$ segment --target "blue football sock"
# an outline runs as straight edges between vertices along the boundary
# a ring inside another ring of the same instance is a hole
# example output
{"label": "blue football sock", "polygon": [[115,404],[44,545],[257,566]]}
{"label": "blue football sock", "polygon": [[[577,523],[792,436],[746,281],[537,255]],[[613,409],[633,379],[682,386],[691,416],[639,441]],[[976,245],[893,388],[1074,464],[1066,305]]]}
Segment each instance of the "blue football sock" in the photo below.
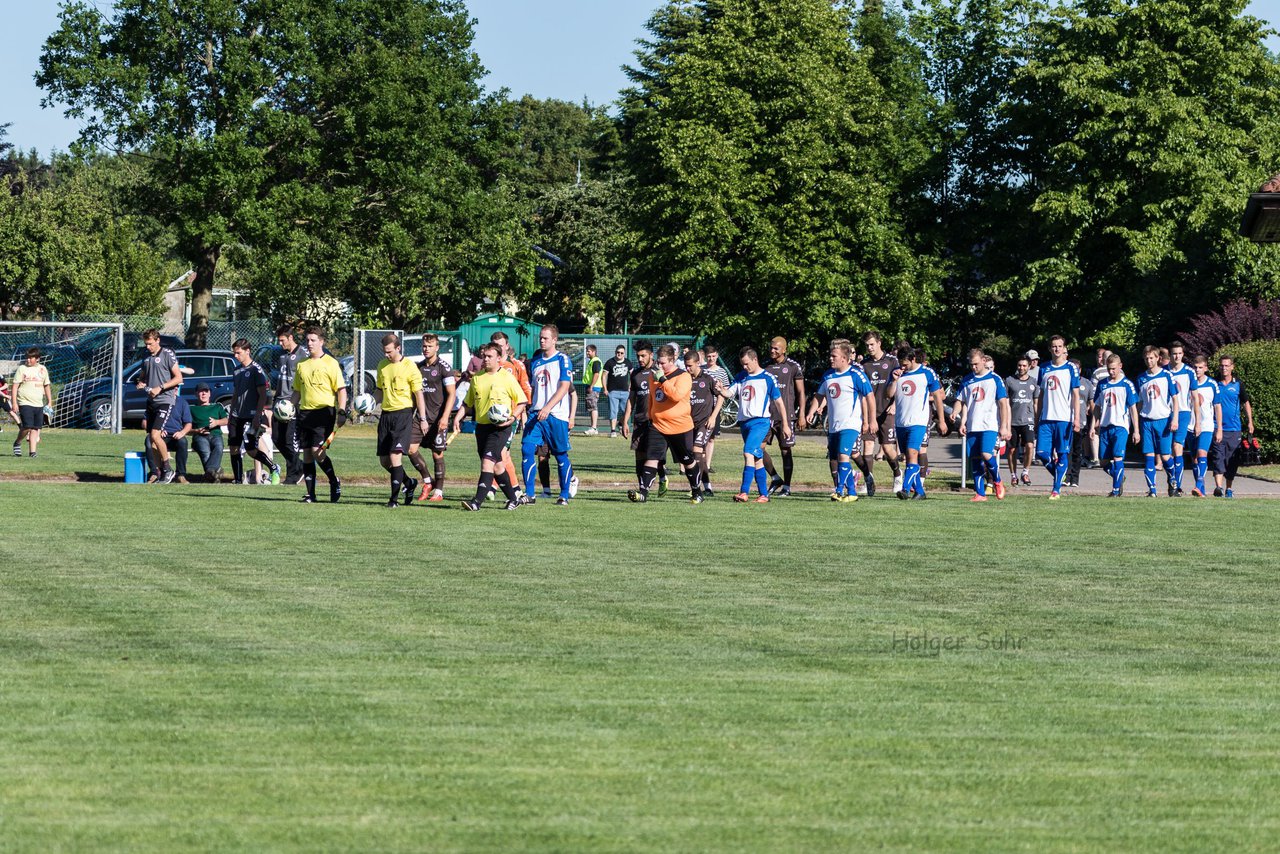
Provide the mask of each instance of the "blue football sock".
{"label": "blue football sock", "polygon": [[838,468],[837,491],[845,495],[853,494],[854,490],[852,470],[852,466],[850,462],[838,462]]}
{"label": "blue football sock", "polygon": [[1171,476],[1175,489],[1181,489],[1182,485],[1182,481],[1185,465],[1185,461],[1183,455],[1177,455],[1172,458],[1172,469]]}
{"label": "blue football sock", "polygon": [[758,491],[761,496],[768,496],[768,475],[765,468],[762,466],[755,469],[755,478]]}
{"label": "blue football sock", "polygon": [[755,478],[755,469],[751,466],[744,466],[740,492],[744,494],[749,493],[752,484]]}
{"label": "blue football sock", "polygon": [[1195,476],[1197,488],[1203,493],[1205,484],[1204,482],[1207,471],[1207,457],[1201,457],[1197,456],[1195,464]]}
{"label": "blue football sock", "polygon": [[522,453],[522,472],[525,483],[526,490],[526,495],[535,496],[538,494],[535,488],[535,479],[537,475],[537,470],[538,462],[536,453]]}
{"label": "blue football sock", "polygon": [[1144,470],[1148,491],[1155,491],[1156,465],[1156,455],[1150,454],[1145,456]]}
{"label": "blue football sock", "polygon": [[570,482],[574,476],[572,465],[567,453],[556,455],[560,489],[560,498],[569,499],[570,495]]}
{"label": "blue football sock", "polygon": [[917,491],[921,494],[924,494],[923,486],[920,475],[921,469],[918,463],[906,463],[903,488],[909,494]]}
{"label": "blue football sock", "polygon": [[1125,473],[1123,460],[1113,460],[1111,470],[1113,481],[1113,490],[1118,491],[1122,489]]}
{"label": "blue football sock", "polygon": [[1061,490],[1061,485],[1069,466],[1069,460],[1066,455],[1060,454],[1057,458],[1053,471],[1054,478],[1053,483],[1053,491],[1057,492]]}
{"label": "blue football sock", "polygon": [[988,471],[988,479],[993,483],[1001,483],[1000,465],[1000,461],[998,457],[993,456],[984,460]]}

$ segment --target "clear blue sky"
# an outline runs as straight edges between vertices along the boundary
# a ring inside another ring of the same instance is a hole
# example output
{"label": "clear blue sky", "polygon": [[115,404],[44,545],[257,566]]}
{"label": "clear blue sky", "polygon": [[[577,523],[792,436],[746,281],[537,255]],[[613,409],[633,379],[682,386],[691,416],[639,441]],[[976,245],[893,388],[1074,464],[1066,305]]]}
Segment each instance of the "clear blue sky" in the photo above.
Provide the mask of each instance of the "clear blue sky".
{"label": "clear blue sky", "polygon": [[[575,101],[585,98],[596,104],[610,104],[628,83],[620,67],[631,62],[636,40],[645,36],[644,24],[662,0],[468,0],[467,6],[476,22],[475,48],[490,75],[482,82],[490,92],[505,87],[516,97],[524,94]],[[65,150],[77,133],[77,124],[62,117],[60,109],[40,109],[41,90],[32,82],[43,41],[55,27],[57,12],[55,0],[4,0],[4,25],[0,34],[0,123],[10,122],[9,140],[24,150],[34,147],[47,156],[52,149]],[[1271,22],[1280,22],[1280,0],[1255,0],[1250,5],[1251,13]],[[1272,50],[1280,49],[1280,41],[1272,39]]]}

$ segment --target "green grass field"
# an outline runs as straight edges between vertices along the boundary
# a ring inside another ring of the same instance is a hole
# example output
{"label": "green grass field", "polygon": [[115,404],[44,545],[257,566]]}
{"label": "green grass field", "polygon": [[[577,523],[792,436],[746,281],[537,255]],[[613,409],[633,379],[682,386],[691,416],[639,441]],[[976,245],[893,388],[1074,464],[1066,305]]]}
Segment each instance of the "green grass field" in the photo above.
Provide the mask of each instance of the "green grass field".
{"label": "green grass field", "polygon": [[[75,473],[120,476],[119,452],[138,438],[51,433],[39,459],[0,463],[0,511],[8,520],[0,598],[0,851],[365,850],[666,850],[1271,850],[1280,834],[1280,652],[1275,637],[1278,502],[1125,502],[1071,495],[1056,505],[1023,495],[977,508],[940,488],[924,505],[887,499],[835,506],[818,495],[744,507],[721,496],[697,508],[672,499],[633,507],[616,487],[587,490],[572,507],[460,513],[451,505],[386,511],[368,437],[344,436],[335,454],[340,470],[369,476],[337,505],[301,506],[295,489],[70,482]],[[578,442],[583,472],[602,484],[630,469],[620,442]],[[821,484],[821,461],[806,448],[802,470]],[[475,474],[467,447],[454,485]]]}

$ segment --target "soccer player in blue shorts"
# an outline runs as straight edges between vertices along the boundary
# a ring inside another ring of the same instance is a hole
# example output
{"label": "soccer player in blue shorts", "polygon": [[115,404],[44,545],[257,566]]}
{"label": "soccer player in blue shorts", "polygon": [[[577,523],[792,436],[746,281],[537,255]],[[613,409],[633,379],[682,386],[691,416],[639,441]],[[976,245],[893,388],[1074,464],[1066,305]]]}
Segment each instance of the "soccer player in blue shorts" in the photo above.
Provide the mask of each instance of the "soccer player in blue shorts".
{"label": "soccer player in blue shorts", "polygon": [[1185,461],[1186,440],[1192,417],[1190,402],[1190,390],[1195,378],[1194,370],[1184,362],[1185,354],[1185,346],[1179,341],[1175,341],[1169,346],[1170,362],[1166,368],[1174,380],[1178,409],[1178,415],[1176,421],[1171,422],[1172,430],[1171,450],[1173,490],[1175,495],[1182,495],[1182,483]]}
{"label": "soccer player in blue shorts", "polygon": [[1079,421],[1079,373],[1069,361],[1065,340],[1060,334],[1050,338],[1051,362],[1047,365],[1041,365],[1039,370],[1040,406],[1036,448],[1036,456],[1053,477],[1050,500],[1059,499],[1063,480],[1068,468],[1071,448],[1074,436],[1081,428]]}
{"label": "soccer player in blue shorts", "polygon": [[853,366],[854,348],[847,339],[838,339],[832,342],[829,356],[831,368],[825,373],[806,415],[805,422],[810,424],[824,409],[828,410],[828,453],[834,486],[831,500],[848,503],[856,502],[856,473],[854,469],[854,458],[860,456],[860,435],[865,425],[876,425],[874,391],[865,373],[859,368]]}
{"label": "soccer player in blue shorts", "polygon": [[969,361],[972,372],[962,379],[955,415],[959,422],[959,433],[966,438],[966,453],[972,469],[974,494],[972,502],[987,502],[986,487],[989,478],[992,483],[996,498],[1003,501],[1005,489],[1000,476],[1000,458],[995,452],[997,437],[1007,440],[1011,437],[1011,412],[1005,382],[988,367],[990,360],[982,349],[974,348],[969,352]]}
{"label": "soccer player in blue shorts", "polygon": [[764,439],[771,426],[771,413],[779,420],[784,440],[790,441],[789,417],[783,406],[781,392],[772,376],[761,368],[757,351],[747,346],[740,353],[741,370],[729,386],[717,385],[717,392],[727,399],[736,397],[738,404],[738,423],[744,442],[744,467],[740,492],[733,497],[735,502],[744,503],[748,501],[751,484],[755,483],[759,494],[755,501],[760,504],[769,502],[767,474],[763,466]]}
{"label": "soccer player in blue shorts", "polygon": [[919,460],[922,445],[929,426],[929,402],[933,402],[936,412],[939,435],[944,437],[948,433],[941,384],[933,370],[921,364],[922,352],[905,345],[898,349],[896,355],[902,372],[892,383],[888,395],[895,407],[895,432],[899,450],[907,457],[902,489],[895,494],[901,500],[926,498]]}
{"label": "soccer player in blue shorts", "polygon": [[1153,346],[1146,346],[1143,352],[1147,370],[1139,375],[1137,385],[1140,397],[1139,418],[1145,464],[1144,468],[1148,490],[1147,497],[1156,497],[1155,481],[1158,455],[1167,474],[1169,496],[1180,495],[1180,491],[1175,490],[1172,469],[1172,424],[1177,423],[1178,407],[1173,378],[1166,369],[1160,366],[1160,349]]}
{"label": "soccer player in blue shorts", "polygon": [[1200,354],[1193,359],[1194,379],[1190,393],[1191,422],[1190,431],[1195,459],[1194,465],[1195,485],[1191,494],[1196,497],[1206,497],[1205,480],[1210,449],[1215,441],[1221,441],[1222,426],[1222,406],[1219,399],[1219,384],[1208,375],[1207,358]]}
{"label": "soccer player in blue shorts", "polygon": [[524,500],[529,504],[535,501],[539,446],[545,446],[556,459],[559,477],[560,495],[556,502],[557,506],[565,506],[569,503],[573,468],[568,455],[569,449],[570,394],[572,390],[572,366],[568,357],[557,350],[559,330],[554,324],[546,324],[540,331],[540,353],[531,361],[530,378],[532,397],[522,441],[522,467],[526,487]]}
{"label": "soccer player in blue shorts", "polygon": [[1108,497],[1120,497],[1123,493],[1125,445],[1130,440],[1136,445],[1140,441],[1137,409],[1138,393],[1132,382],[1124,376],[1122,359],[1113,354],[1106,357],[1107,378],[1096,383],[1093,402],[1095,417],[1089,433],[1099,438],[1099,459],[1113,479],[1113,487]]}

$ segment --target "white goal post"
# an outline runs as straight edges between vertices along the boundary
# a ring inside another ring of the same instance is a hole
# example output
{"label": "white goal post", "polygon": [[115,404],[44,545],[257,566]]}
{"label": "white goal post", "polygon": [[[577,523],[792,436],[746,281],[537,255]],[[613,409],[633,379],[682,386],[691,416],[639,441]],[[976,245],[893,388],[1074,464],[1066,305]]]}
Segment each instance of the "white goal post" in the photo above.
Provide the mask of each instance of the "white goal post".
{"label": "white goal post", "polygon": [[76,427],[121,432],[125,331],[122,323],[45,322],[33,321],[0,321],[0,371],[10,383],[18,366],[24,364],[26,349],[37,346],[41,352],[41,361],[49,372],[54,403],[52,416],[46,419],[47,427]]}

